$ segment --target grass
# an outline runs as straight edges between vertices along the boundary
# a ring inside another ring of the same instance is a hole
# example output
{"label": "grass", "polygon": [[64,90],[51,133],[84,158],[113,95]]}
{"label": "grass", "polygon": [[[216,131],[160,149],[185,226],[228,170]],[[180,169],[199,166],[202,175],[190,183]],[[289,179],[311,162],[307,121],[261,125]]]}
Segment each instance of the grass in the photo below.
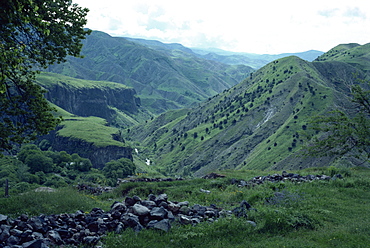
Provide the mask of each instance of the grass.
{"label": "grass", "polygon": [[48,192],[36,192],[32,191],[22,194],[16,195],[12,195],[8,198],[0,198],[1,213],[15,218],[22,214],[26,214],[30,216],[36,216],[42,214],[47,215],[65,213],[72,213],[81,210],[87,212],[96,206],[107,210],[109,206],[106,202],[99,201],[95,196],[81,194],[71,187],[64,188],[57,189],[57,191],[52,193]]}
{"label": "grass", "polygon": [[110,145],[123,147],[126,145],[123,143],[112,139],[112,135],[118,133],[118,129],[113,127],[106,126],[106,120],[98,117],[71,117],[69,118],[65,118],[61,125],[64,127],[58,131],[58,135],[72,138],[81,139],[87,142],[93,143],[96,147],[105,147]]}
{"label": "grass", "polygon": [[[92,196],[79,193],[73,188],[58,189],[56,193],[40,193],[32,192],[0,199],[1,213],[16,216],[22,213],[33,215],[63,213],[72,213],[78,210],[89,211],[94,207],[99,207],[105,210],[115,201],[123,201],[125,196],[139,195],[143,200],[150,194],[167,193],[169,201],[189,201],[190,205],[199,204],[207,206],[213,203],[226,210],[231,210],[239,205],[242,200],[247,200],[257,211],[249,210],[247,219],[232,216],[221,218],[214,222],[203,222],[197,226],[173,224],[171,230],[166,233],[155,230],[146,230],[136,233],[129,229],[120,234],[108,234],[102,241],[104,247],[262,247],[368,247],[370,240],[369,232],[370,228],[370,217],[367,210],[370,203],[370,169],[358,167],[352,169],[331,167],[306,169],[299,171],[288,171],[302,175],[315,174],[321,174],[332,175],[341,173],[345,179],[340,179],[297,184],[288,182],[282,183],[267,183],[251,188],[240,188],[230,183],[231,178],[248,180],[258,175],[264,175],[276,173],[272,171],[266,172],[255,170],[232,170],[220,171],[227,177],[215,179],[195,179],[179,181],[140,183],[136,182],[122,184],[113,191],[99,196]],[[212,191],[208,194],[200,192],[200,188]],[[254,221],[257,225],[253,227],[247,220]]]}
{"label": "grass", "polygon": [[[150,194],[166,193],[170,201],[189,201],[190,205],[199,204],[207,206],[213,203],[226,210],[231,210],[239,205],[242,200],[247,200],[257,211],[249,210],[247,219],[232,216],[221,218],[214,222],[203,222],[197,226],[173,224],[171,230],[166,233],[155,230],[144,230],[138,233],[128,229],[120,234],[109,234],[102,240],[104,247],[367,247],[370,241],[370,217],[368,213],[370,209],[370,169],[358,167],[349,169],[332,167],[324,168],[311,168],[298,171],[291,171],[302,175],[313,174],[321,174],[332,175],[340,173],[345,177],[341,180],[319,181],[297,184],[288,182],[284,183],[268,183],[250,188],[243,188],[230,184],[231,178],[248,180],[257,175],[267,175],[267,172],[255,170],[232,170],[220,171],[227,177],[216,179],[195,179],[179,181],[142,183],[136,182],[122,184],[113,191],[99,196],[95,196],[83,194],[70,187],[59,189],[55,193],[31,192],[0,199],[1,213],[15,217],[23,213],[30,215],[66,213],[72,213],[78,210],[87,212],[95,207],[99,207],[107,211],[114,201],[123,201],[125,196],[139,195],[144,200]],[[200,193],[200,188],[210,190],[210,194]],[[257,225],[253,227],[247,220],[254,221]],[[268,174],[276,173],[269,170]]]}
{"label": "grass", "polygon": [[[144,196],[148,193],[168,193],[169,199],[188,200],[192,204],[197,203],[205,205],[214,203],[227,209],[235,207],[244,198],[259,211],[250,211],[247,218],[256,222],[258,226],[254,227],[244,219],[234,217],[222,218],[213,223],[202,223],[196,226],[175,226],[167,233],[150,230],[145,230],[139,233],[128,230],[120,235],[109,234],[104,240],[105,247],[366,247],[370,241],[368,233],[370,225],[370,218],[367,214],[366,207],[370,202],[370,190],[369,169],[359,168],[339,170],[335,168],[335,172],[341,171],[351,176],[342,180],[320,181],[300,184],[286,183],[281,186],[280,192],[285,192],[284,201],[277,201],[273,204],[266,204],[266,199],[274,196],[273,188],[277,184],[264,184],[251,189],[241,188],[228,184],[229,177],[250,178],[261,171],[225,171],[226,179],[204,180],[200,179],[192,180],[190,184],[185,181],[143,184],[122,185],[120,190],[132,188],[128,191],[130,195],[136,194]],[[301,171],[300,174],[333,173],[332,168],[313,168]],[[199,187],[211,190],[210,194],[199,193]]]}
{"label": "grass", "polygon": [[127,146],[124,143],[117,141],[112,138],[112,135],[116,134],[120,131],[117,128],[108,126],[106,120],[102,118],[93,116],[87,117],[82,117],[76,116],[60,108],[55,105],[53,105],[57,110],[56,115],[62,116],[63,120],[62,123],[59,125],[63,127],[56,133],[61,136],[84,140],[84,141],[92,143],[98,147],[103,147],[111,145],[123,147]]}
{"label": "grass", "polygon": [[37,80],[40,85],[41,83],[41,86],[49,86],[57,84],[61,84],[65,87],[73,88],[77,89],[82,88],[103,88],[120,89],[124,88],[125,89],[131,88],[123,84],[113,82],[105,81],[101,81],[87,80],[74,78],[55,73],[48,73],[44,72],[37,76]]}

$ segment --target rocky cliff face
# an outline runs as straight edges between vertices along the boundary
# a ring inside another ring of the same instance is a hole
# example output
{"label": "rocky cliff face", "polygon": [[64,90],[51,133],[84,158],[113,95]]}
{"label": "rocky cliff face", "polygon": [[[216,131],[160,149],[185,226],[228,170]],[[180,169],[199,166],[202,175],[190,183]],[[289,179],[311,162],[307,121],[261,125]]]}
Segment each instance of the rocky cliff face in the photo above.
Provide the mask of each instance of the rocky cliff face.
{"label": "rocky cliff face", "polygon": [[133,161],[132,152],[132,147],[107,146],[103,147],[98,147],[91,143],[78,139],[74,139],[70,137],[66,137],[55,135],[52,141],[52,146],[54,150],[59,151],[65,151],[70,154],[77,153],[82,157],[90,159],[92,163],[94,168],[103,168],[106,163],[112,160],[116,160],[120,158],[127,158]]}
{"label": "rocky cliff face", "polygon": [[74,88],[60,81],[58,84],[44,86],[48,92],[46,93],[45,97],[51,102],[71,113],[84,117],[91,116],[95,116],[110,120],[111,120],[115,113],[112,107],[116,108],[126,113],[135,114],[138,110],[138,106],[140,106],[140,99],[136,97],[136,93],[134,89],[130,88],[112,88],[104,87]]}

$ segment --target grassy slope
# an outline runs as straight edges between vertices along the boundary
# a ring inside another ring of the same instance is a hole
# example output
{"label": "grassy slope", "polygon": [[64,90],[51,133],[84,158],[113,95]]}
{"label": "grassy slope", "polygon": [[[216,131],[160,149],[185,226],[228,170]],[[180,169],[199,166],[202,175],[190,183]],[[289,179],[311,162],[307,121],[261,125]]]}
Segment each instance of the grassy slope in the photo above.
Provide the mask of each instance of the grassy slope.
{"label": "grassy slope", "polygon": [[[229,170],[221,172],[226,178],[208,180],[202,179],[194,179],[190,181],[181,181],[153,183],[125,183],[111,193],[104,194],[98,197],[79,193],[71,189],[60,189],[55,193],[30,193],[0,199],[2,214],[10,215],[15,217],[22,213],[26,213],[33,216],[44,214],[72,213],[78,210],[87,212],[97,206],[107,211],[114,201],[123,201],[122,191],[128,192],[129,196],[137,195],[145,200],[150,192],[154,194],[167,193],[169,201],[189,201],[191,207],[196,204],[206,205],[215,204],[223,209],[230,210],[239,205],[242,200],[246,200],[259,211],[248,211],[248,220],[256,221],[257,227],[250,226],[245,219],[229,218],[220,219],[213,223],[205,222],[194,227],[190,225],[186,226],[173,225],[171,231],[167,233],[153,230],[144,230],[139,233],[135,233],[129,228],[119,235],[109,234],[103,241],[104,247],[367,247],[370,241],[368,233],[370,226],[370,217],[367,213],[367,207],[370,203],[370,170],[365,168],[339,169],[332,167],[326,168],[312,168],[299,171],[288,171],[298,173],[302,175],[313,174],[323,174],[330,175],[341,173],[345,178],[341,180],[319,181],[297,184],[288,182],[284,183],[269,183],[249,188],[241,188],[229,183],[232,178],[248,180],[255,176],[266,175],[266,172],[251,170]],[[266,199],[273,196],[276,191],[282,192],[284,196],[280,202],[275,204],[267,204]],[[201,193],[200,188],[210,190],[210,194]]]}
{"label": "grassy slope", "polygon": [[[300,134],[308,123],[310,117],[331,109],[332,104],[345,104],[336,101],[343,98],[344,91],[334,84],[333,78],[338,75],[334,71],[329,77],[324,69],[332,67],[340,68],[349,75],[356,70],[352,67],[342,63],[331,65],[331,62],[322,62],[310,63],[295,57],[287,57],[268,64],[242,83],[203,103],[176,119],[167,118],[168,122],[162,120],[166,117],[160,117],[161,122],[156,119],[134,130],[130,135],[147,147],[147,154],[160,168],[168,173],[182,173],[186,175],[193,171],[197,175],[221,168],[244,168],[267,169],[296,168],[303,166],[312,166],[317,160],[296,159],[295,157],[303,141]],[[321,163],[329,162],[324,159]]]}
{"label": "grassy slope", "polygon": [[98,117],[81,117],[73,115],[62,109],[56,106],[54,106],[57,110],[56,115],[60,116],[64,119],[61,124],[62,128],[56,132],[61,136],[74,138],[83,140],[87,142],[94,143],[95,146],[99,147],[103,147],[111,145],[123,147],[127,146],[123,143],[112,139],[112,135],[119,133],[119,129],[112,127],[107,126],[107,122],[103,119]]}
{"label": "grassy slope", "polygon": [[45,86],[51,86],[57,84],[63,83],[66,87],[71,88],[77,89],[82,88],[100,88],[121,89],[127,89],[132,88],[127,86],[126,85],[113,82],[105,81],[98,81],[79,79],[70,77],[60,74],[43,72],[37,76],[37,80],[40,85]]}

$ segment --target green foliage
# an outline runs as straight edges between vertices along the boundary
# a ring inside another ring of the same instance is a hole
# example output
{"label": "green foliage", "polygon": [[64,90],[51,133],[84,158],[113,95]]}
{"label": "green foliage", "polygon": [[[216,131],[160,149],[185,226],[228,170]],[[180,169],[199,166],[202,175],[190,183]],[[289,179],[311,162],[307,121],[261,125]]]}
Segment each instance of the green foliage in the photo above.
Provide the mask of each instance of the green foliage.
{"label": "green foliage", "polygon": [[[73,183],[84,182],[103,184],[106,182],[106,178],[100,170],[92,169],[92,165],[89,159],[83,158],[76,153],[71,155],[66,153],[65,151],[58,152],[48,151],[42,151],[34,144],[22,145],[17,157],[18,158],[7,156],[0,158],[0,185],[4,185],[3,184],[7,178],[10,184],[10,190],[11,194],[23,192],[23,190],[31,189],[35,186],[40,185],[59,188],[64,187]],[[24,186],[29,183],[29,188]]]}
{"label": "green foliage", "polygon": [[369,161],[370,157],[370,120],[369,116],[370,112],[370,90],[366,90],[359,85],[353,85],[351,89],[351,101],[355,104],[357,111],[356,115],[351,115],[339,110],[334,111],[324,116],[318,116],[314,117],[310,125],[311,129],[318,133],[324,133],[314,139],[314,143],[307,146],[306,154],[317,156],[332,156],[334,155],[354,157],[363,161]]}
{"label": "green foliage", "polygon": [[53,170],[52,165],[53,167],[53,161],[51,158],[47,157],[40,151],[37,151],[39,152],[29,154],[26,158],[25,160],[25,164],[30,167],[30,172],[33,173],[41,171],[47,173],[52,171]]}
{"label": "green foliage", "polygon": [[81,8],[69,1],[30,1],[23,0],[19,1],[7,1],[2,4],[0,46],[0,119],[0,152],[11,150],[14,144],[20,144],[31,139],[35,139],[37,135],[45,135],[59,123],[61,119],[53,117],[52,109],[43,95],[44,91],[34,83],[36,72],[34,68],[44,68],[55,62],[62,62],[67,55],[79,56],[82,45],[80,41],[91,31],[86,31],[82,28],[86,23],[86,15],[88,10]]}
{"label": "green foliage", "polygon": [[112,183],[114,186],[116,178],[124,178],[135,173],[136,167],[134,163],[130,160],[126,158],[122,158],[117,160],[113,160],[107,163],[103,169],[103,172],[105,176],[109,179],[113,179]]}

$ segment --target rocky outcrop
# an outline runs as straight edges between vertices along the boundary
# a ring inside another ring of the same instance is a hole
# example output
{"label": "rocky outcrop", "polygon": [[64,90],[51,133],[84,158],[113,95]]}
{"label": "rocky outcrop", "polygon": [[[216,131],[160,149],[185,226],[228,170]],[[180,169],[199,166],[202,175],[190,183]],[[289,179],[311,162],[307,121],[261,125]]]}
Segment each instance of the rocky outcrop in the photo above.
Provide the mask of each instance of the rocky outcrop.
{"label": "rocky outcrop", "polygon": [[92,87],[82,87],[76,88],[63,82],[59,82],[56,84],[42,86],[48,91],[45,96],[49,101],[57,105],[67,111],[73,114],[84,117],[91,116],[95,116],[110,120],[111,120],[115,113],[112,107],[117,109],[123,112],[133,114],[137,112],[140,105],[140,99],[136,97],[136,93],[134,89],[121,87],[112,88],[100,86]]}
{"label": "rocky outcrop", "polygon": [[56,135],[52,140],[52,146],[54,150],[59,151],[65,151],[70,154],[77,153],[82,157],[90,159],[92,163],[94,168],[103,168],[106,163],[112,160],[116,160],[122,158],[127,158],[133,160],[131,147],[117,146],[110,145],[102,147],[95,146],[94,144],[80,139],[75,139],[73,138]]}

